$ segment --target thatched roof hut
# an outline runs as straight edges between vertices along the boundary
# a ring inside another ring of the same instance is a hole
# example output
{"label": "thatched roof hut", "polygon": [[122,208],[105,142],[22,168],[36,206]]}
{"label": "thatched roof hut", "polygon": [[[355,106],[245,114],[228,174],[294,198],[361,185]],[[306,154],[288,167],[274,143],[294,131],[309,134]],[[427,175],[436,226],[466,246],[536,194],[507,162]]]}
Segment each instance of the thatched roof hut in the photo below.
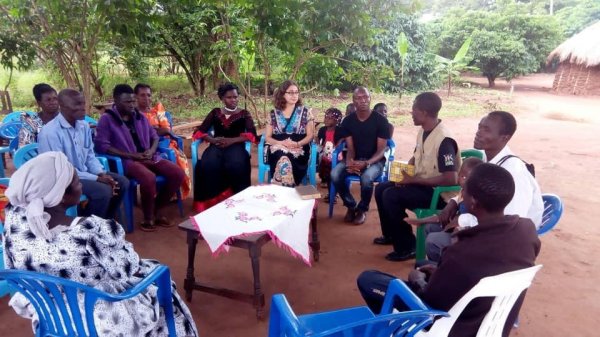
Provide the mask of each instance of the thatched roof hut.
{"label": "thatched roof hut", "polygon": [[555,77],[553,85],[553,90],[557,92],[578,95],[600,95],[600,20],[572,37],[557,47],[548,57],[548,64],[554,60],[558,58],[559,64]]}

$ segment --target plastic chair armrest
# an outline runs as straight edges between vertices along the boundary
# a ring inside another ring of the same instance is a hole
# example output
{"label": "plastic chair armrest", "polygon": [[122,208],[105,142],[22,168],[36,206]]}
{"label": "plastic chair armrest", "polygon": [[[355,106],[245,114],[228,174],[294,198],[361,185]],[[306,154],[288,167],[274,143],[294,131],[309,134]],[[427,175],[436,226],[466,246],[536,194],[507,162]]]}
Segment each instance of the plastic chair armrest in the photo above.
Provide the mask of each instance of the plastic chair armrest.
{"label": "plastic chair armrest", "polygon": [[398,279],[393,279],[390,283],[386,292],[383,305],[380,314],[387,314],[392,313],[394,300],[398,296],[402,301],[405,304],[412,310],[429,310],[428,306],[424,304],[404,282]]}
{"label": "plastic chair armrest", "polygon": [[161,147],[158,147],[157,150],[158,153],[165,154],[167,155],[167,159],[172,162],[175,163],[176,163],[176,159],[175,154],[173,149]]}
{"label": "plastic chair armrest", "polygon": [[159,265],[143,279],[133,287],[121,293],[117,294],[111,294],[103,297],[112,301],[118,301],[126,299],[133,297],[137,295],[146,289],[153,283],[158,279],[163,277],[168,278],[170,282],[170,275],[169,268],[163,265]]}
{"label": "plastic chair armrest", "polygon": [[272,298],[270,319],[269,320],[269,336],[282,332],[280,327],[283,325],[290,327],[286,330],[297,336],[302,336],[306,334],[305,329],[301,325],[297,317],[293,311],[284,294],[275,294]]}
{"label": "plastic chair armrest", "polygon": [[117,156],[105,154],[98,154],[95,156],[99,157],[103,157],[106,158],[109,162],[110,163],[114,163],[115,168],[117,172],[116,173],[120,175],[124,175],[124,167],[123,162],[121,158]]}
{"label": "plastic chair armrest", "polygon": [[454,186],[439,186],[434,188],[434,192],[432,197],[431,202],[429,209],[432,210],[437,210],[438,204],[439,199],[441,195],[441,193],[449,192],[453,192],[460,191],[460,186],[456,185],[452,185]]}
{"label": "plastic chair armrest", "polygon": [[332,168],[333,168],[337,165],[339,153],[341,153],[343,150],[345,146],[345,141],[343,141],[337,146],[336,146],[332,154]]}
{"label": "plastic chair armrest", "polygon": [[191,154],[192,164],[193,162],[194,166],[198,159],[198,152],[197,154],[198,148],[202,143],[202,139],[198,139],[198,140],[193,141],[191,145]]}

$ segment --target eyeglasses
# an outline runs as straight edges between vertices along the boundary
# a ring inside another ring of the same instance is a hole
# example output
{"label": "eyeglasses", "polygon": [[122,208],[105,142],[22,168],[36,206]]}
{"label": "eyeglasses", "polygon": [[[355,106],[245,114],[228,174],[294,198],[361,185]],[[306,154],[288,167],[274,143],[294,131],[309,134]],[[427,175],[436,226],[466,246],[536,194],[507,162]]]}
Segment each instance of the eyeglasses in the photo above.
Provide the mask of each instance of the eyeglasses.
{"label": "eyeglasses", "polygon": [[288,91],[290,92],[285,92],[285,94],[288,94],[294,96],[294,95],[298,95],[301,93],[298,91]]}

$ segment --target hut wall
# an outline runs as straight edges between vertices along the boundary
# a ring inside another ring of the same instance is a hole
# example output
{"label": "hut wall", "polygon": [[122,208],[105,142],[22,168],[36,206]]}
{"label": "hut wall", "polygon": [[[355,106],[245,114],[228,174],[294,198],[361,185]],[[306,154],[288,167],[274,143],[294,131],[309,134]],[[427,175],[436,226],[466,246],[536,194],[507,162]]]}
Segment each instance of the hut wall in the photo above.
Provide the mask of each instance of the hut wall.
{"label": "hut wall", "polygon": [[582,65],[573,64],[568,62],[562,62],[557,69],[553,85],[553,90],[560,93],[579,95],[600,95],[600,65],[589,67]]}

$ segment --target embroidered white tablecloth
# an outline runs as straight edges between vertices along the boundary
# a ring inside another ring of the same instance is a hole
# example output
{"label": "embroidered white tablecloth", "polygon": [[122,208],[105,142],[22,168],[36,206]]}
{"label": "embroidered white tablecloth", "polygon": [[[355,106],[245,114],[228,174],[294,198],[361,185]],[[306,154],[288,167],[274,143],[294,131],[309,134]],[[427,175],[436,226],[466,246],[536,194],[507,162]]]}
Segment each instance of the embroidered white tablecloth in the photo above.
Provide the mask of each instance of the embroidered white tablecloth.
{"label": "embroidered white tablecloth", "polygon": [[302,200],[294,188],[284,187],[276,185],[263,185],[259,186],[252,186],[208,209],[192,218],[214,255],[230,248],[226,245],[230,240],[250,234],[267,233],[278,246],[287,250],[295,257],[299,257],[310,266],[309,235],[309,225],[315,200]]}

